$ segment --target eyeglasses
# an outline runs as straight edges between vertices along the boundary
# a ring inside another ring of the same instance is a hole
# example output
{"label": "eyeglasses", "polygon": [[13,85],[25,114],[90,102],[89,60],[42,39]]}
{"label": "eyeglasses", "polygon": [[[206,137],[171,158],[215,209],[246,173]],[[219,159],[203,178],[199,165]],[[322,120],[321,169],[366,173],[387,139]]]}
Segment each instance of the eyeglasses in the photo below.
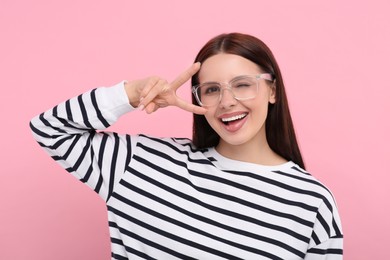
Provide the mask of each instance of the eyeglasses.
{"label": "eyeglasses", "polygon": [[[233,79],[229,83],[212,82],[208,82],[193,86],[192,91],[197,101],[200,106],[213,106],[217,104],[221,101],[222,95],[223,90],[226,89],[230,90],[236,100],[247,100],[255,98],[257,96],[259,87],[258,80],[260,79],[264,79],[269,81],[273,81],[273,75],[268,73],[258,74],[260,75],[248,76],[240,76]],[[224,84],[227,87],[223,87]]]}

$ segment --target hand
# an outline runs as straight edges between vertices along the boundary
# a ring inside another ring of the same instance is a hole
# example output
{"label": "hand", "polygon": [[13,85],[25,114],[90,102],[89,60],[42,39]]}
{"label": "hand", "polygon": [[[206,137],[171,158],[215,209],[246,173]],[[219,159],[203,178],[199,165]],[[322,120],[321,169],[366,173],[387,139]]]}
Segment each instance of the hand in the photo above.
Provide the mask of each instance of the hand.
{"label": "hand", "polygon": [[[133,100],[134,102],[135,97],[139,97],[138,108],[145,111],[149,114],[154,112],[160,108],[171,106],[176,106],[184,110],[197,114],[205,114],[207,110],[205,108],[189,103],[177,96],[176,91],[180,87],[191,78],[194,74],[198,72],[200,68],[200,63],[194,63],[192,66],[183,72],[173,81],[169,83],[165,80],[158,77],[151,77],[141,80],[130,82],[130,87],[132,88],[133,92],[128,91],[129,100]],[[134,89],[138,93],[134,94]],[[132,105],[136,103],[131,101]]]}

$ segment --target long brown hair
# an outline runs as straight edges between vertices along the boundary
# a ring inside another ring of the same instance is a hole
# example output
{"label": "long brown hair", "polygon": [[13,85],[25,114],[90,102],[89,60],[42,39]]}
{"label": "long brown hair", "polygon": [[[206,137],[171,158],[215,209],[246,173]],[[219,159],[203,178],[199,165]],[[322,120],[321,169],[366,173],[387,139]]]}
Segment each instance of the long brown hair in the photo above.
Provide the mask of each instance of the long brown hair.
{"label": "long brown hair", "polygon": [[[305,168],[298,144],[293,125],[281,72],[274,56],[266,44],[254,36],[238,33],[231,33],[229,34],[221,34],[211,39],[200,51],[196,57],[195,62],[203,62],[210,57],[219,53],[235,54],[245,58],[257,64],[264,73],[269,73],[274,76],[275,94],[276,102],[273,104],[269,103],[268,113],[266,121],[266,135],[268,143],[272,150],[287,160],[291,160],[304,169]],[[204,116],[194,114],[193,123],[193,143],[199,148],[204,148],[216,146],[219,141],[219,136],[208,123]],[[192,85],[199,84],[198,72],[192,78]],[[197,104],[194,95],[192,99],[193,104]]]}

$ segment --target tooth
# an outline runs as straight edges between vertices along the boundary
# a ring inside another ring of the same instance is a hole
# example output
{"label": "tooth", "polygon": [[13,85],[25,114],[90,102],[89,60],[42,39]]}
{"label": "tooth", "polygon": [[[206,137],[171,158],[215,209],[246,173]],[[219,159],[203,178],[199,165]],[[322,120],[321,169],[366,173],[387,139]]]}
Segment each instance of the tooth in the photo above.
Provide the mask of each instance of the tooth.
{"label": "tooth", "polygon": [[222,121],[225,122],[232,121],[243,118],[244,116],[245,118],[245,114],[240,114],[242,115],[238,115],[228,118],[222,118]]}

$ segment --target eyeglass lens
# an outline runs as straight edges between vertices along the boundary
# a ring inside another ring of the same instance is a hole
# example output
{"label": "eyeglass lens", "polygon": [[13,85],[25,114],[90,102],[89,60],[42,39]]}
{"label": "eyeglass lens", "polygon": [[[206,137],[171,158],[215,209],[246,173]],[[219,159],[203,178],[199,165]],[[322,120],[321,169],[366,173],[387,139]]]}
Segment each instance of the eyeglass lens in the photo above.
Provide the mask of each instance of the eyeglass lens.
{"label": "eyeglass lens", "polygon": [[[229,89],[232,93],[236,99],[247,99],[255,97],[257,93],[257,82],[256,78],[252,77],[241,77],[236,79],[235,79],[228,84],[223,84],[216,82],[210,82],[200,85],[197,91],[198,96],[203,105],[213,105],[219,102],[221,96],[224,89]],[[227,87],[223,87],[223,85],[227,85]]]}

